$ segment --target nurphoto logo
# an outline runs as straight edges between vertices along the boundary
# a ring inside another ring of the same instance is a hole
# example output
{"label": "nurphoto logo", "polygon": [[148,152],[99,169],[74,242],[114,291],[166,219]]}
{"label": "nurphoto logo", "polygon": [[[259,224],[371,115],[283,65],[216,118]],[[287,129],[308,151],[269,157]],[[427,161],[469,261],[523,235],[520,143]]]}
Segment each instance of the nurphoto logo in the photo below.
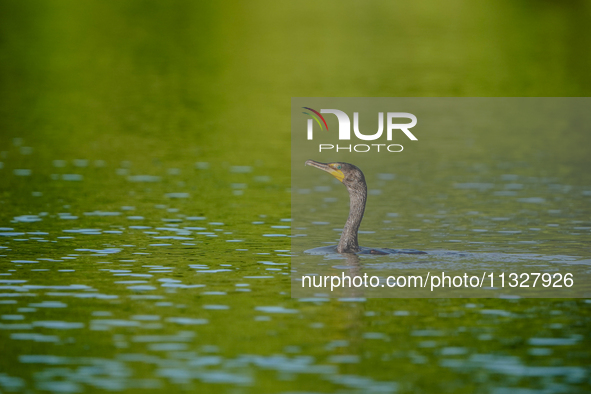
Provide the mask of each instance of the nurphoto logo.
{"label": "nurphoto logo", "polygon": [[[338,141],[351,140],[351,122],[349,117],[345,112],[335,109],[323,109],[317,111],[309,107],[302,107],[308,111],[302,113],[311,117],[307,121],[307,140],[314,140],[314,121],[318,125],[321,131],[324,130],[328,131],[328,126],[326,121],[322,114],[333,114],[337,117],[338,123]],[[415,136],[409,129],[413,128],[417,123],[417,117],[411,113],[401,112],[387,112],[386,117],[386,140],[392,142],[393,132],[397,130],[401,131],[412,141],[418,140]],[[376,144],[337,145],[329,144],[319,144],[319,151],[328,150],[345,151],[363,153],[373,150],[380,152],[380,148],[386,147],[381,151],[386,151],[395,153],[403,151],[403,146],[399,144]],[[384,130],[384,112],[378,112],[378,131],[372,134],[362,134],[359,128],[359,112],[353,112],[353,131],[356,138],[365,141],[374,141],[382,137]],[[408,119],[411,123],[394,123],[401,119]]]}

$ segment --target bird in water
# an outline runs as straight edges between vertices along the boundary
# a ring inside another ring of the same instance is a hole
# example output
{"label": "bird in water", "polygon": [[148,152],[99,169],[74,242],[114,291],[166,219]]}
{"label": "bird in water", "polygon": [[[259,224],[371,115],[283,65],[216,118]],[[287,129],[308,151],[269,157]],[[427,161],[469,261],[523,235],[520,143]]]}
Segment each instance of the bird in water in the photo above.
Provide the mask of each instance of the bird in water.
{"label": "bird in water", "polygon": [[363,172],[357,167],[352,164],[342,162],[322,163],[311,160],[307,160],[305,164],[322,170],[332,175],[347,187],[350,199],[350,208],[348,217],[338,244],[336,247],[328,247],[316,248],[308,251],[309,253],[316,254],[334,253],[335,251],[339,253],[386,254],[425,254],[426,252],[410,249],[368,248],[359,246],[358,241],[358,231],[364,214],[367,197],[367,186]]}

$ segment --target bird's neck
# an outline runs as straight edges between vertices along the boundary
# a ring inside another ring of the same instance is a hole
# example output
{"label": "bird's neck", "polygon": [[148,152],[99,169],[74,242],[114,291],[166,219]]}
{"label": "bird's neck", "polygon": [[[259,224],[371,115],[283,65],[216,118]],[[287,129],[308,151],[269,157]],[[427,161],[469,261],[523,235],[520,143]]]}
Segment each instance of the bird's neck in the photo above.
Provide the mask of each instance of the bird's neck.
{"label": "bird's neck", "polygon": [[363,217],[367,196],[367,188],[365,183],[354,188],[348,186],[348,190],[350,198],[350,206],[349,215],[344,228],[337,248],[337,252],[342,253],[355,253],[360,251],[358,243],[358,230]]}

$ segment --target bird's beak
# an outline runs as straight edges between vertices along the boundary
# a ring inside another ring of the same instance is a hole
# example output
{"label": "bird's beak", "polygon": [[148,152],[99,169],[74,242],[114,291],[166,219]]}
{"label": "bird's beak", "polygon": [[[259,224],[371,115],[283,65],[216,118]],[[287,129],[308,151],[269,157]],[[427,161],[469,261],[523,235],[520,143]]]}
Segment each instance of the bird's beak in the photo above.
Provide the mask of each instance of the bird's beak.
{"label": "bird's beak", "polygon": [[344,173],[340,170],[335,169],[325,163],[322,163],[311,160],[307,160],[304,164],[309,165],[315,167],[331,174],[332,175],[341,182],[343,182],[344,176],[345,178]]}

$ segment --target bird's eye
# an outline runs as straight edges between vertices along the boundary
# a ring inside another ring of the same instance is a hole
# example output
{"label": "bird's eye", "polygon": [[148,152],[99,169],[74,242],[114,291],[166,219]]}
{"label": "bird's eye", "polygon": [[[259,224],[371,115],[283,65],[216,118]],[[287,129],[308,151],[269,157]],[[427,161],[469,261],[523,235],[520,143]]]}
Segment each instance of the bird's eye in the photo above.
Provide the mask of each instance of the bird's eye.
{"label": "bird's eye", "polygon": [[341,169],[341,165],[338,165],[337,168],[338,169],[340,170]]}

